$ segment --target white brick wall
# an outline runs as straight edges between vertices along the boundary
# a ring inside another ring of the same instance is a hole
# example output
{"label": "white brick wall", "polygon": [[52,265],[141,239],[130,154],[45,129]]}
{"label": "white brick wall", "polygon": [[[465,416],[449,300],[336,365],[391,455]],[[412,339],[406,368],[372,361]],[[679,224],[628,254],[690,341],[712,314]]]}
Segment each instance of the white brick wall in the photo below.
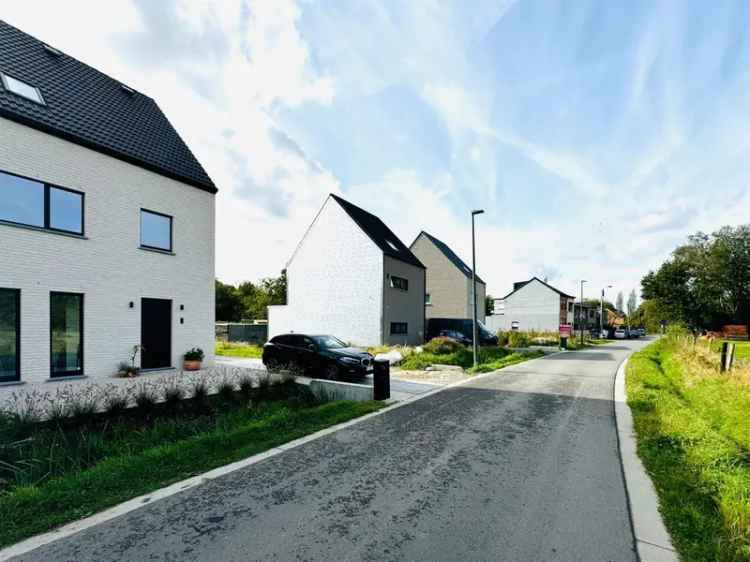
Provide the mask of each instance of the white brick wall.
{"label": "white brick wall", "polygon": [[290,261],[287,271],[288,287],[287,306],[269,306],[269,337],[288,332],[316,334],[331,334],[351,343],[363,346],[382,342],[383,253],[338,204],[329,197]]}
{"label": "white brick wall", "polygon": [[[85,240],[0,225],[0,287],[21,289],[21,381],[42,381],[48,379],[50,369],[49,292],[59,291],[84,293],[84,374],[93,377],[106,377],[114,373],[117,362],[128,359],[129,349],[140,341],[140,298],[145,297],[172,299],[173,305],[172,348],[173,366],[180,366],[182,353],[195,345],[206,351],[206,365],[213,363],[214,320],[214,196],[201,190],[7,120],[0,118],[0,169],[77,190],[85,193]],[[139,249],[141,207],[173,216],[174,255],[164,255]]]}

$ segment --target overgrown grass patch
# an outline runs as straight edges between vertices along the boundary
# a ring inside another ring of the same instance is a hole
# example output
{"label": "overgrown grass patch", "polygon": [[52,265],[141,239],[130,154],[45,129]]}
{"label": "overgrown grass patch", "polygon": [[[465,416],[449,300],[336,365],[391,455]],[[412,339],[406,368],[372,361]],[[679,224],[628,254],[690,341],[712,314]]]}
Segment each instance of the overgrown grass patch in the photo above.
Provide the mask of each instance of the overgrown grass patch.
{"label": "overgrown grass patch", "polygon": [[[69,430],[47,428],[39,431],[63,431],[72,443],[76,432],[87,435],[64,452],[69,462],[53,478],[40,478],[35,482],[10,486],[0,491],[0,512],[4,516],[0,531],[0,547],[96,512],[133,497],[147,493],[180,480],[247,457],[319,430],[380,409],[381,403],[336,401],[321,404],[292,393],[257,405],[239,399],[230,403],[206,403],[203,413],[185,412],[144,424],[136,430],[126,425],[120,430],[107,432],[98,427]],[[29,461],[44,463],[47,459],[39,458]],[[43,441],[43,436],[38,434],[31,437]]]}
{"label": "overgrown grass patch", "polygon": [[247,358],[261,358],[263,350],[262,346],[253,344],[217,341],[215,345],[215,354],[218,356],[227,356]]}
{"label": "overgrown grass patch", "polygon": [[512,353],[500,359],[484,363],[480,363],[477,367],[471,367],[469,370],[470,373],[482,373],[494,371],[499,369],[531,359],[542,357],[545,354],[541,351],[532,351],[530,352],[518,352]]}
{"label": "overgrown grass patch", "polygon": [[729,561],[750,560],[750,406],[750,388],[737,377],[719,374],[717,368],[683,339],[667,336],[632,356],[628,365],[626,382],[629,404],[633,412],[638,442],[638,452],[658,491],[661,511],[676,547],[684,560]]}

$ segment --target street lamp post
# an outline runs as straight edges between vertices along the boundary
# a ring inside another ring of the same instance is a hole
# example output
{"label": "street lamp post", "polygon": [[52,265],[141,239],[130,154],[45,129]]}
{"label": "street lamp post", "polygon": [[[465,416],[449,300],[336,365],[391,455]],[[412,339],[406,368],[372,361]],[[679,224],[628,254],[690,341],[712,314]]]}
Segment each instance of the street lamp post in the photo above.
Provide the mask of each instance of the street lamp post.
{"label": "street lamp post", "polygon": [[473,346],[473,364],[476,368],[478,364],[478,328],[477,299],[476,265],[475,238],[475,216],[484,213],[484,210],[474,210],[471,212],[472,226],[472,273],[473,295],[473,336],[472,340]]}
{"label": "street lamp post", "polygon": [[603,332],[603,302],[605,294],[605,289],[608,288],[612,288],[612,285],[607,285],[606,288],[602,288],[601,292],[600,305],[600,331],[599,338]]}
{"label": "street lamp post", "polygon": [[579,310],[580,337],[580,342],[582,346],[584,339],[583,334],[583,323],[584,311],[583,306],[584,302],[583,295],[583,286],[588,280],[580,280],[580,290],[581,296]]}

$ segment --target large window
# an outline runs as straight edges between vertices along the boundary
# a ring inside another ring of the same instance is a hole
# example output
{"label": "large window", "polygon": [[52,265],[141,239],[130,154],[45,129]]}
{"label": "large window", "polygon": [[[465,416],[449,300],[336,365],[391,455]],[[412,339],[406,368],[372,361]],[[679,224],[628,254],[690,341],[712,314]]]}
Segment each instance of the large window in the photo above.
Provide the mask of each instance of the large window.
{"label": "large window", "polygon": [[162,214],[142,209],[141,212],[141,246],[147,248],[168,251],[172,252],[172,217]]}
{"label": "large window", "polygon": [[51,326],[51,377],[83,375],[83,294],[52,292],[50,302]]}
{"label": "large window", "polygon": [[13,289],[0,289],[0,383],[20,380],[20,291]]}
{"label": "large window", "polygon": [[390,327],[390,335],[403,335],[408,334],[408,324],[404,322],[391,322]]}
{"label": "large window", "polygon": [[34,227],[83,235],[83,193],[62,188],[7,173],[0,172],[0,220]]}

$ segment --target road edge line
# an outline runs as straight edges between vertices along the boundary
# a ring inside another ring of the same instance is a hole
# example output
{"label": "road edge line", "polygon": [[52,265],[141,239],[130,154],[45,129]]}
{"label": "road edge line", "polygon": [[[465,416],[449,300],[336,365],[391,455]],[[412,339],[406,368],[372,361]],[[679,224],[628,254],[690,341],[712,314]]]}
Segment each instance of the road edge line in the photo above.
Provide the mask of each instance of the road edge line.
{"label": "road edge line", "polygon": [[629,356],[620,365],[616,371],[613,398],[618,441],[618,448],[633,532],[638,557],[641,562],[679,562],[679,557],[674,547],[659,510],[659,500],[654,486],[637,452],[637,446],[632,413],[627,402],[625,377]]}
{"label": "road edge line", "polygon": [[[521,363],[515,363],[494,371],[477,374],[465,379],[448,384],[389,405],[379,410],[315,432],[244,459],[231,463],[128,500],[85,518],[65,524],[58,528],[28,538],[0,550],[0,562],[6,562],[15,557],[23,555],[43,546],[68,537],[136,510],[144,506],[195,487],[209,481],[250,466],[288,451],[307,443],[381,415],[443,391],[491,376]],[[521,362],[526,363],[541,360],[558,354],[555,353]]]}

